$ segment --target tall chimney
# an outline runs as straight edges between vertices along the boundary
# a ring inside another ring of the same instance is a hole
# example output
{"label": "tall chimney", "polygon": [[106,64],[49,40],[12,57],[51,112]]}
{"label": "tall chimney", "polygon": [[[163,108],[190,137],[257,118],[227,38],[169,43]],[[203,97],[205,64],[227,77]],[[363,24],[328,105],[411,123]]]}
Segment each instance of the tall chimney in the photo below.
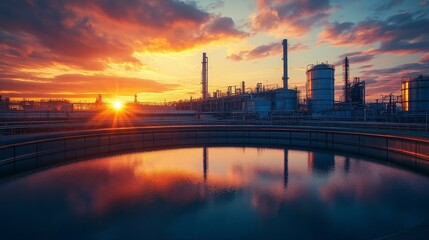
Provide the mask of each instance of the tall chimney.
{"label": "tall chimney", "polygon": [[282,76],[283,84],[283,88],[286,89],[288,88],[288,78],[289,80],[288,73],[288,59],[287,61],[288,53],[288,46],[287,39],[284,39],[282,43],[283,47],[283,78]]}
{"label": "tall chimney", "polygon": [[343,71],[344,77],[343,75],[344,87],[344,93],[343,91],[344,97],[344,102],[350,102],[350,89],[349,72],[349,61],[347,57],[345,57],[344,62]]}
{"label": "tall chimney", "polygon": [[208,57],[207,57],[205,52],[203,53],[202,66],[202,99],[204,99],[204,100],[208,98]]}

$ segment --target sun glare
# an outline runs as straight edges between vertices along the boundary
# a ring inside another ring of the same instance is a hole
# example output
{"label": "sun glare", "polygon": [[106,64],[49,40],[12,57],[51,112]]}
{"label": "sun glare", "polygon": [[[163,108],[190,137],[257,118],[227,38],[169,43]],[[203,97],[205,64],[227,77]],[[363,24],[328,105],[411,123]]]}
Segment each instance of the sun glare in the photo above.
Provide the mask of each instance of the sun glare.
{"label": "sun glare", "polygon": [[112,103],[114,104],[112,105],[115,110],[118,111],[122,109],[123,107],[123,103],[120,101],[116,101]]}

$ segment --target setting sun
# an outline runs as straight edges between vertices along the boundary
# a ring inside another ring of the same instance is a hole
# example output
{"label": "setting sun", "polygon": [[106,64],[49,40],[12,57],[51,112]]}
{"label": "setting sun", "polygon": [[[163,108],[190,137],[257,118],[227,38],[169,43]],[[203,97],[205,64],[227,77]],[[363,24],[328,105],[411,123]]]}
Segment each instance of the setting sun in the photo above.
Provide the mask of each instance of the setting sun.
{"label": "setting sun", "polygon": [[115,109],[117,111],[121,110],[123,107],[123,103],[120,101],[115,101],[115,103],[114,101],[112,105],[113,109]]}

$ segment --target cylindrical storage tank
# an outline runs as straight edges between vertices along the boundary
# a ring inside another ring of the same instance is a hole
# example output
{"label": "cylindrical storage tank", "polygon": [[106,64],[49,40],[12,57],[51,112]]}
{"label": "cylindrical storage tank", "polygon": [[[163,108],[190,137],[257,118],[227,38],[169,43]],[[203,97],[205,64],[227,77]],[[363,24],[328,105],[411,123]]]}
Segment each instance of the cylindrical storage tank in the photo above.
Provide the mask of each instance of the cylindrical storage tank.
{"label": "cylindrical storage tank", "polygon": [[402,94],[402,107],[403,111],[412,112],[425,112],[429,111],[429,76],[424,76],[422,75],[417,77],[404,79],[402,81],[402,86],[401,90]]}
{"label": "cylindrical storage tank", "polygon": [[280,89],[275,92],[275,110],[292,111],[296,111],[297,107],[297,90],[287,89]]}
{"label": "cylindrical storage tank", "polygon": [[263,97],[256,97],[251,100],[248,101],[247,104],[246,110],[249,111],[258,112],[260,116],[260,117],[264,118],[268,117],[268,112],[272,111],[271,110],[271,102],[270,100]]}
{"label": "cylindrical storage tank", "polygon": [[310,113],[319,113],[323,111],[333,109],[334,105],[334,75],[335,69],[333,65],[326,64],[308,65],[307,72],[306,94]]}

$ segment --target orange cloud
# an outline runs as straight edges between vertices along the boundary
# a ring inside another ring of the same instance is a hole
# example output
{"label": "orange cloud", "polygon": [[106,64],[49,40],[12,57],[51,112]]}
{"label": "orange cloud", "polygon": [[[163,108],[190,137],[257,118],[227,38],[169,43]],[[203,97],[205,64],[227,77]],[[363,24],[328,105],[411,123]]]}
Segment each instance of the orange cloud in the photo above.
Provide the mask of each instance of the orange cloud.
{"label": "orange cloud", "polygon": [[5,0],[0,3],[0,12],[9,14],[0,14],[0,34],[6,35],[11,41],[4,41],[2,36],[2,45],[20,52],[19,56],[25,56],[56,62],[74,65],[80,65],[87,70],[86,62],[90,62],[99,66],[93,68],[102,68],[105,60],[114,61],[139,63],[132,55],[134,51],[178,51],[191,48],[198,45],[226,38],[238,38],[245,37],[246,33],[237,29],[231,18],[214,15],[198,8],[195,4],[180,1],[134,0],[122,3],[111,1],[83,1],[53,2],[46,0],[35,3],[29,2],[20,2]]}
{"label": "orange cloud", "polygon": [[256,31],[265,31],[278,33],[289,36],[299,36],[307,33],[311,31],[312,27],[327,20],[333,8],[330,4],[329,0],[321,0],[317,1],[309,0],[262,0],[258,0],[258,12],[253,16],[252,23],[252,29]]}
{"label": "orange cloud", "polygon": [[[2,83],[2,90],[10,92],[9,97],[26,97],[30,98],[47,97],[61,97],[68,98],[72,97],[77,98],[93,97],[97,93],[103,94],[108,97],[116,94],[121,95],[133,95],[138,92],[164,92],[180,87],[176,84],[164,84],[157,81],[146,79],[100,75],[96,75],[90,76],[78,74],[67,74],[61,75],[51,78],[38,78],[37,80],[31,81],[25,80],[25,75],[10,75],[8,79],[4,79],[4,75],[0,74],[0,77],[3,78]],[[15,89],[20,89],[17,91],[13,90]]]}
{"label": "orange cloud", "polygon": [[[225,39],[246,37],[248,34],[238,29],[232,19],[210,13],[200,8],[194,3],[185,1],[167,0],[162,1],[154,0],[132,0],[124,2],[95,0],[91,1],[78,0],[74,1],[52,1],[48,0],[32,1],[23,1],[5,0],[0,2],[0,67],[2,71],[0,82],[3,91],[17,91],[26,93],[26,89],[33,89],[34,85],[18,82],[13,76],[18,75],[34,81],[40,81],[39,76],[28,74],[40,69],[64,66],[79,71],[85,70],[85,74],[72,76],[86,82],[81,88],[91,90],[101,83],[99,79],[117,83],[117,79],[126,79],[128,83],[119,83],[123,88],[124,94],[138,90],[153,92],[165,91],[174,85],[161,84],[148,80],[143,81],[130,78],[102,76],[101,72],[109,67],[109,63],[115,63],[132,65],[138,68],[144,68],[145,64],[133,56],[135,52],[157,52],[180,51],[211,42]],[[65,88],[63,75],[49,80],[56,86],[43,85],[39,82],[33,83],[42,88],[42,93],[63,92],[73,92],[78,89]],[[89,77],[85,75],[96,75],[96,77]],[[17,85],[21,88],[12,88]]]}

